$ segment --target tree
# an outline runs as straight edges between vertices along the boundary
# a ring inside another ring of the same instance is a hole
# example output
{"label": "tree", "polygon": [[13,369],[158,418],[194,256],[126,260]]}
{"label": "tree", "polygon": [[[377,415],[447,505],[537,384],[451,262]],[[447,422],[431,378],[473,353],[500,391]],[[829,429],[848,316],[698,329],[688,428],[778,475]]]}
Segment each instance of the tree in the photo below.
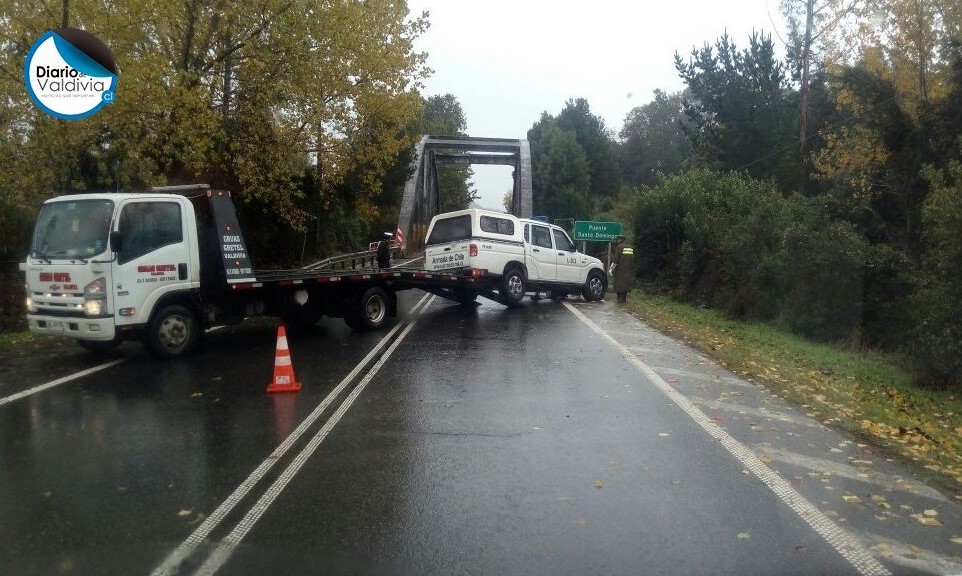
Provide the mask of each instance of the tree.
{"label": "tree", "polygon": [[861,0],[782,0],[781,9],[787,21],[789,30],[788,60],[792,65],[793,79],[799,83],[799,134],[800,150],[803,162],[807,162],[809,146],[810,124],[809,120],[813,75],[818,77],[823,69],[821,59],[816,48],[817,44],[822,37],[838,29],[848,17],[855,13]]}
{"label": "tree", "polygon": [[[444,135],[460,137],[466,136],[467,122],[460,104],[453,94],[448,93],[442,96],[438,95],[426,99],[421,126],[423,134]],[[464,209],[474,200],[478,198],[478,192],[472,187],[470,182],[473,172],[469,164],[446,163],[438,165],[438,181],[442,212]]]}
{"label": "tree", "polygon": [[690,126],[689,133],[694,145],[696,163],[719,170],[744,170],[756,178],[775,177],[784,189],[796,188],[801,180],[800,163],[792,145],[795,126],[790,99],[786,95],[787,82],[784,65],[775,58],[771,37],[753,33],[747,49],[739,51],[727,35],[721,36],[713,47],[706,44],[701,50],[693,50],[687,64],[676,52],[675,67],[688,87],[690,96],[684,102]]}
{"label": "tree", "polygon": [[[31,3],[7,3],[0,7],[0,48],[0,130],[5,118],[16,118],[0,137],[0,157],[19,161],[18,176],[0,180],[32,206],[55,192],[134,187],[166,182],[206,181],[233,189],[241,200],[241,217],[275,218],[286,224],[278,229],[302,230],[309,215],[314,217],[317,233],[337,205],[367,215],[373,214],[381,178],[401,150],[413,143],[406,128],[420,108],[419,82],[431,71],[425,66],[426,55],[413,50],[413,40],[427,28],[426,13],[409,19],[406,2],[330,0],[266,0],[256,3],[159,0],[147,3],[119,0],[108,3],[68,3],[38,10]],[[65,19],[96,34],[110,46],[121,68],[116,102],[83,121],[65,122],[50,118],[31,105],[22,88],[21,65],[32,42],[46,30],[60,26]],[[350,173],[357,187],[348,198],[333,198]]]}
{"label": "tree", "polygon": [[628,113],[624,126],[619,134],[622,141],[621,150],[621,164],[625,181],[635,186],[655,184],[658,173],[671,174],[679,171],[688,163],[692,150],[692,145],[683,125],[686,121],[684,110],[684,95],[680,93],[669,95],[660,90],[655,90],[653,102],[634,108]]}
{"label": "tree", "polygon": [[603,119],[591,113],[589,103],[583,98],[569,99],[556,119],[559,130],[573,132],[576,141],[583,151],[588,161],[590,181],[589,195],[593,199],[614,196],[619,193],[621,185],[614,140],[605,125]]}
{"label": "tree", "polygon": [[872,71],[892,83],[903,107],[913,119],[924,118],[931,104],[946,97],[946,78],[951,60],[946,57],[945,51],[952,41],[958,39],[962,23],[962,13],[956,0],[878,0],[871,2],[846,2],[833,1],[831,18],[843,21],[846,25],[834,27],[822,40],[827,62],[834,67],[850,66],[860,61]]}
{"label": "tree", "polygon": [[565,218],[580,218],[590,213],[591,205],[588,194],[590,181],[588,157],[578,143],[574,132],[561,130],[554,118],[544,113],[540,121],[527,132],[531,149],[532,171],[532,199],[535,213],[547,215],[554,219]]}
{"label": "tree", "polygon": [[818,177],[844,187],[855,203],[872,212],[883,224],[877,234],[872,236],[873,241],[890,243],[915,255],[919,255],[921,206],[926,194],[927,185],[920,173],[925,158],[919,146],[919,128],[906,111],[902,108],[896,95],[896,88],[887,80],[863,66],[845,68],[837,78],[838,115],[832,122],[833,128],[824,130],[825,147],[813,158]]}

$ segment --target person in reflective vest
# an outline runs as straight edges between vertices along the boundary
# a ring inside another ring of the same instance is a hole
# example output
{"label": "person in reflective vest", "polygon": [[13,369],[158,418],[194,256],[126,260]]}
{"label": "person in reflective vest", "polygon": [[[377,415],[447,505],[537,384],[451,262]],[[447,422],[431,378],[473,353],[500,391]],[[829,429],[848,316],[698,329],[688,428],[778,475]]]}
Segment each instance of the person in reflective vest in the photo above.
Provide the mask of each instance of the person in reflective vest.
{"label": "person in reflective vest", "polygon": [[610,266],[610,270],[614,277],[614,290],[617,296],[617,303],[626,303],[627,299],[627,293],[631,290],[634,278],[633,249],[629,244],[626,244],[624,236],[619,236],[616,241],[612,262]]}

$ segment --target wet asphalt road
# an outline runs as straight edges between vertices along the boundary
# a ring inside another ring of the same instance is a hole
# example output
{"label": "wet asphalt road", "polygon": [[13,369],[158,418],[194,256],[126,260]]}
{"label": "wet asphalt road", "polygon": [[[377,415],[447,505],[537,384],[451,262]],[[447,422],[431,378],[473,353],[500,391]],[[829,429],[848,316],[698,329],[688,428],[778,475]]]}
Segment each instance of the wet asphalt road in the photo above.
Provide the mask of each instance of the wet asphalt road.
{"label": "wet asphalt road", "polygon": [[[962,530],[959,505],[819,424],[620,313],[610,303],[562,305],[544,300],[511,311],[491,302],[469,309],[436,299],[423,310],[416,306],[423,293],[403,293],[396,332],[353,333],[338,320],[325,319],[315,329],[289,336],[295,371],[305,388],[296,395],[266,395],[273,364],[275,324],[261,320],[207,334],[204,353],[179,362],[156,362],[131,343],[119,349],[115,366],[0,406],[0,574],[317,574],[881,574],[954,573],[951,537]],[[92,365],[79,349],[3,376],[2,397]],[[643,362],[704,412],[701,423],[654,384],[638,363]],[[923,527],[911,515],[937,507],[942,528]],[[747,450],[743,461],[708,431],[717,428]],[[624,347],[619,349],[571,311],[580,310]],[[814,504],[815,513],[793,511],[794,494]],[[381,343],[354,378],[344,378]],[[754,464],[777,477],[767,481]],[[777,495],[780,478],[790,493]],[[893,505],[881,509],[873,496]]]}

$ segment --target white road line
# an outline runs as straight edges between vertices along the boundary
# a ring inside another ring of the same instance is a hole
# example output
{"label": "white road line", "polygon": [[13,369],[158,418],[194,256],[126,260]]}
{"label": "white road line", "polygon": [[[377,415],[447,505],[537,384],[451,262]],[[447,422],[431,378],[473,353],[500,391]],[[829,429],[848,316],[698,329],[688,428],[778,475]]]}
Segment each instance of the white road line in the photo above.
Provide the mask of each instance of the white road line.
{"label": "white road line", "polygon": [[627,348],[569,303],[564,303],[566,307],[580,320],[616,348],[622,356],[632,363],[663,393],[667,396],[725,448],[806,522],[863,576],[891,576],[890,572],[864,549],[857,541],[845,532],[800,494],[785,480],[767,466],[752,452],[712,421],[683,395],[665,381],[652,369]]}
{"label": "white road line", "polygon": [[118,364],[127,360],[127,358],[121,358],[98,365],[87,369],[58,379],[20,392],[4,398],[0,399],[0,406],[46,390],[76,379],[95,373]]}
{"label": "white road line", "polygon": [[214,575],[229,559],[235,549],[308,460],[352,405],[368,384],[415,325],[416,320],[410,323],[376,363],[319,431],[295,458],[223,541],[217,545],[208,558],[195,574],[206,576]]}
{"label": "white road line", "polygon": [[[314,425],[330,405],[405,324],[400,322],[383,338],[371,350],[355,367],[324,399],[300,425],[282,442],[214,512],[205,519],[185,541],[167,556],[164,561],[152,572],[150,576],[165,576],[179,573],[179,566],[187,558],[207,539],[210,534],[310,427]],[[410,311],[413,316],[427,308],[437,298],[429,294],[425,295]]]}

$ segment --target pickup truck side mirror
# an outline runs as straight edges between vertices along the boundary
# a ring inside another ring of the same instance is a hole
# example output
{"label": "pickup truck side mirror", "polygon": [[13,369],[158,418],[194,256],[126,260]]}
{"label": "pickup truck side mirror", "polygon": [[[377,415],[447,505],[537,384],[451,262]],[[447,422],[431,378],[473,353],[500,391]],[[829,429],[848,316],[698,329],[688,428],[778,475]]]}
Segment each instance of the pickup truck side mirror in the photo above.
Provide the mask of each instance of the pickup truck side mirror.
{"label": "pickup truck side mirror", "polygon": [[112,231],[109,236],[109,245],[111,249],[114,253],[120,253],[122,250],[122,238],[121,234],[117,231]]}

